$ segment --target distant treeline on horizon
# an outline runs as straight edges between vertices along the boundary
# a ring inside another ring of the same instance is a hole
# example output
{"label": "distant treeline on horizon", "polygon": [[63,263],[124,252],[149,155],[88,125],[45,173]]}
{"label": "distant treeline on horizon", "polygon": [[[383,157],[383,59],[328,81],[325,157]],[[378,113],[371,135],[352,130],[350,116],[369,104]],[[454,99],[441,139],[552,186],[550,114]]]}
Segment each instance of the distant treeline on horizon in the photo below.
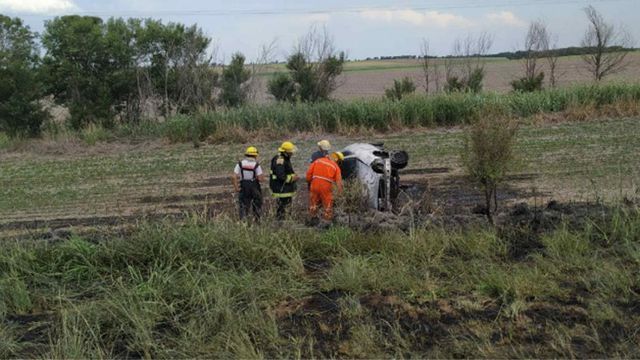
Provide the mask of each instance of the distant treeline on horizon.
{"label": "distant treeline on horizon", "polygon": [[[569,56],[582,55],[594,53],[595,49],[591,47],[572,47],[554,49],[548,52],[558,56]],[[506,58],[510,60],[519,60],[527,57],[527,51],[519,50],[520,51],[502,52],[484,55],[480,57],[489,58]],[[399,55],[395,56],[390,56],[368,57],[363,60],[367,61],[376,60],[390,60],[413,59],[418,59],[423,58],[423,56],[417,55]],[[633,51],[640,50],[640,48],[625,48],[618,46],[609,47],[609,52],[624,51]],[[448,56],[426,56],[429,58],[459,58],[463,56],[446,55]]]}

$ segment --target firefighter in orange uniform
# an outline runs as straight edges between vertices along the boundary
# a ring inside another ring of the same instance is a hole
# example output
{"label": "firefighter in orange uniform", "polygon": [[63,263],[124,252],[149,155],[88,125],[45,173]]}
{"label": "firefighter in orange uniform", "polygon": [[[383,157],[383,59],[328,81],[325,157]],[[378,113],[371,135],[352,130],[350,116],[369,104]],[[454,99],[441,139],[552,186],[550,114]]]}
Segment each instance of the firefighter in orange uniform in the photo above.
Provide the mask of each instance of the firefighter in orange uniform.
{"label": "firefighter in orange uniform", "polygon": [[335,187],[339,193],[343,191],[342,177],[339,164],[344,158],[344,154],[337,152],[328,156],[319,158],[311,164],[306,174],[306,179],[310,186],[310,203],[309,210],[312,218],[316,218],[320,203],[324,210],[323,216],[325,220],[332,220],[333,216],[333,192]]}

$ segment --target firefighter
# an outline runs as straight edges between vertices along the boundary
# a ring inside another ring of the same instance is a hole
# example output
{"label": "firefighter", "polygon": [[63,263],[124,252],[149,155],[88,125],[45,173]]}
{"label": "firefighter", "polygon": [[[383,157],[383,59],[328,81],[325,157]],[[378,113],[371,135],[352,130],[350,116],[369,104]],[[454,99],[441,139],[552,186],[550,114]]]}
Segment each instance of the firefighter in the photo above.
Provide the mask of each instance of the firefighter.
{"label": "firefighter", "polygon": [[271,162],[270,181],[270,186],[273,197],[277,199],[278,205],[276,216],[277,220],[283,220],[287,213],[296,190],[296,183],[299,178],[293,169],[291,162],[291,158],[297,150],[296,146],[292,143],[288,141],[283,143],[278,150],[279,154],[274,157]]}
{"label": "firefighter", "polygon": [[343,188],[341,172],[339,164],[344,158],[343,153],[337,152],[330,155],[318,159],[311,164],[306,174],[306,179],[310,186],[310,203],[309,210],[312,218],[316,218],[319,205],[324,208],[323,217],[326,221],[331,221],[333,217],[333,195],[334,187],[338,192],[342,192]]}
{"label": "firefighter", "polygon": [[321,140],[321,141],[317,143],[318,149],[318,150],[314,152],[311,156],[310,163],[312,163],[318,159],[324,157],[328,156],[331,149],[331,143],[327,140]]}
{"label": "firefighter", "polygon": [[245,158],[237,163],[234,170],[233,181],[234,188],[238,195],[240,219],[243,219],[252,211],[256,221],[259,221],[263,202],[261,187],[260,183],[264,181],[263,169],[258,162],[258,149],[250,145],[245,152]]}

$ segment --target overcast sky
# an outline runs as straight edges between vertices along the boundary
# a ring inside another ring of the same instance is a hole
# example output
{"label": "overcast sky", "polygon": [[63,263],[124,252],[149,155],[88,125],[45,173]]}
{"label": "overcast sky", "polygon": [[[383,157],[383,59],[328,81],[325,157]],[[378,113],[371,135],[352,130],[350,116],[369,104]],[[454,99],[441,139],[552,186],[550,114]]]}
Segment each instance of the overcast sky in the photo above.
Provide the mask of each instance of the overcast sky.
{"label": "overcast sky", "polygon": [[495,37],[492,52],[507,51],[520,48],[529,22],[538,19],[544,20],[558,37],[560,46],[578,45],[587,25],[582,9],[590,3],[616,25],[623,24],[638,43],[640,39],[640,0],[439,0],[427,1],[357,0],[353,1],[321,0],[127,0],[0,0],[0,14],[22,17],[33,30],[42,32],[44,20],[66,14],[94,15],[107,18],[112,16],[154,18],[188,24],[197,23],[217,44],[220,56],[228,59],[233,52],[240,51],[252,59],[257,56],[262,45],[276,41],[278,50],[276,54],[280,59],[289,52],[296,40],[312,26],[325,26],[335,39],[338,48],[347,52],[350,60],[384,55],[418,54],[421,38],[429,38],[433,52],[439,55],[449,54],[455,38],[486,30]]}

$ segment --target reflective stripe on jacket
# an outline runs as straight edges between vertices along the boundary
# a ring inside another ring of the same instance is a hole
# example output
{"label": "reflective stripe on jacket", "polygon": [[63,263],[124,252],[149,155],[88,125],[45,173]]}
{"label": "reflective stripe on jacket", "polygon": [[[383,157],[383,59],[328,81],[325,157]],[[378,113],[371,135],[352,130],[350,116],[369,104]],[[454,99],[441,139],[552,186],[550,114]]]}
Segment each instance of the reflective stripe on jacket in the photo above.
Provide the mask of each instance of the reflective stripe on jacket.
{"label": "reflective stripe on jacket", "polygon": [[270,181],[270,186],[273,196],[277,198],[288,197],[292,197],[296,190],[296,185],[294,178],[295,173],[292,166],[289,156],[281,153],[273,158],[271,162]]}

